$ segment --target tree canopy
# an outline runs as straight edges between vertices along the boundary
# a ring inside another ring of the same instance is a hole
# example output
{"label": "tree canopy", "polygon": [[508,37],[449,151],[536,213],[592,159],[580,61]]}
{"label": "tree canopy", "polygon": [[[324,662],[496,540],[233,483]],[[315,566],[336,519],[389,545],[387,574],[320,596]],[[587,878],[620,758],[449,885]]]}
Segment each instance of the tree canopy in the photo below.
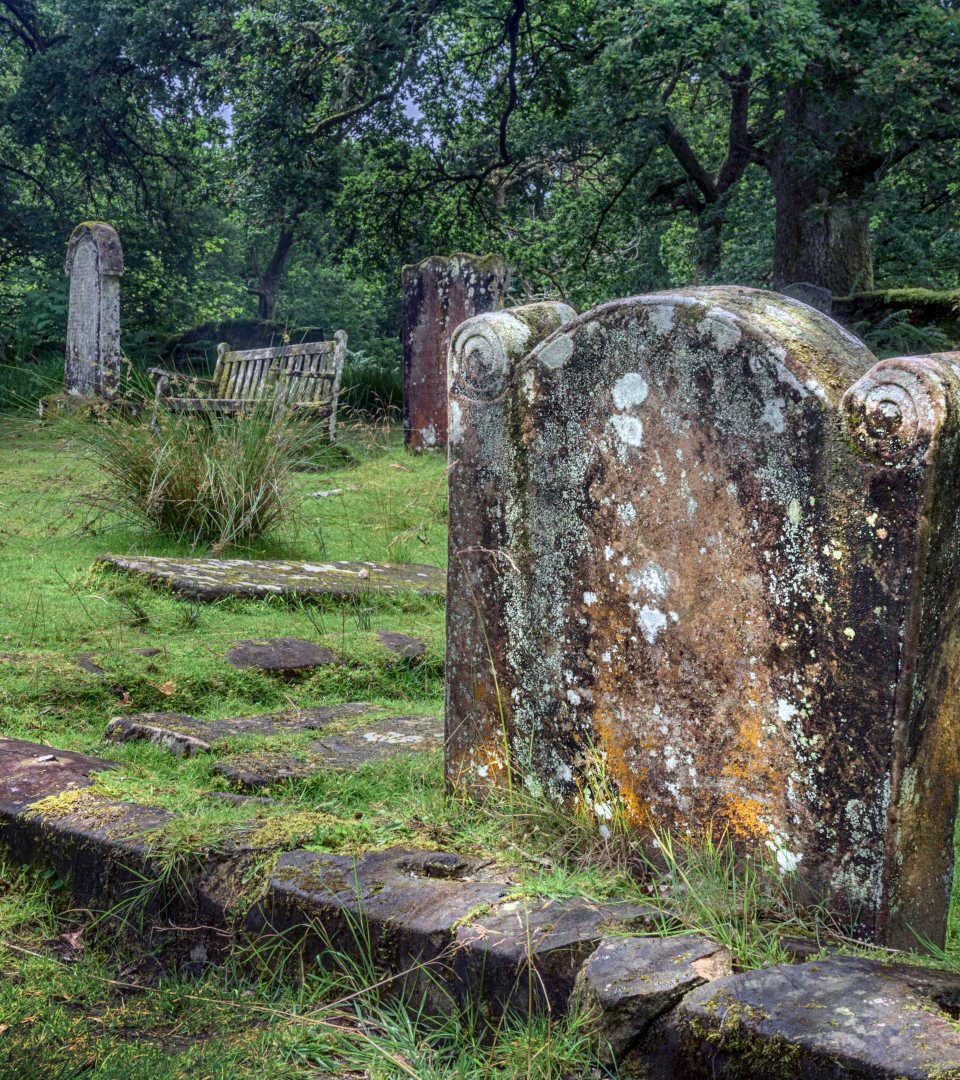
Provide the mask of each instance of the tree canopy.
{"label": "tree canopy", "polygon": [[842,295],[878,286],[954,288],[960,285],[960,228],[955,170],[960,129],[960,10],[946,0],[394,0],[0,0],[0,293],[6,302],[0,337],[7,352],[27,357],[44,334],[56,339],[63,298],[62,247],[76,221],[102,217],[119,228],[128,254],[124,309],[126,347],[148,354],[165,335],[206,320],[246,315],[330,327],[343,322],[361,348],[390,351],[397,320],[400,266],[427,255],[462,249],[499,251],[516,267],[517,296],[562,295],[579,304],[671,284],[723,281],[776,286],[805,279]]}

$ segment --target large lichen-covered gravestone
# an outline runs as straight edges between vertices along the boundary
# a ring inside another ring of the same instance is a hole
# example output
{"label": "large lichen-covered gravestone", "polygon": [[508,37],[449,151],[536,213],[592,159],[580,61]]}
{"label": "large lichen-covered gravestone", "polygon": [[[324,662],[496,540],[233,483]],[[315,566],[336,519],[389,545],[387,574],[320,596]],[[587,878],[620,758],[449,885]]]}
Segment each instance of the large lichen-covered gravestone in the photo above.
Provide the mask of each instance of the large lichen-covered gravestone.
{"label": "large lichen-covered gravestone", "polygon": [[405,444],[408,449],[419,451],[444,447],[447,441],[447,356],[451,337],[456,327],[467,318],[502,307],[509,271],[500,257],[457,254],[448,258],[436,256],[403,268],[403,417]]}
{"label": "large lichen-covered gravestone", "polygon": [[744,851],[768,850],[870,938],[911,946],[914,931],[942,943],[950,887],[960,739],[958,712],[960,520],[960,353],[877,361],[862,343],[819,312],[774,293],[707,287],[616,301],[581,316],[540,306],[477,317],[458,329],[451,352],[450,519],[447,667],[447,779],[452,785],[511,779],[551,799],[593,801],[602,816],[612,789],[633,823],[692,835],[726,830]]}
{"label": "large lichen-covered gravestone", "polygon": [[64,389],[68,395],[111,399],[117,394],[120,366],[119,279],[123,272],[123,252],[118,234],[110,225],[100,222],[84,222],[75,229],[68,242],[65,270],[70,279]]}

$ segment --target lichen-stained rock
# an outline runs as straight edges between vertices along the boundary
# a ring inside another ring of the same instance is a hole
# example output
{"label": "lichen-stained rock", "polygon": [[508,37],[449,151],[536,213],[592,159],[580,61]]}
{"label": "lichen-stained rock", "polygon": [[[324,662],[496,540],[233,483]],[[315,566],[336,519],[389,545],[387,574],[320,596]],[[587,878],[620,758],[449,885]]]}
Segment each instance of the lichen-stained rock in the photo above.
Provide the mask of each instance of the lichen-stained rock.
{"label": "lichen-stained rock", "polygon": [[651,1039],[661,1038],[659,1052],[650,1054],[653,1075],[689,1080],[707,1076],[733,1080],[845,1080],[856,1077],[888,1080],[956,1080],[960,1075],[960,1033],[950,1017],[912,987],[901,975],[876,962],[848,957],[797,965],[784,965],[723,978],[691,991]]}
{"label": "lichen-stained rock", "polygon": [[504,292],[510,275],[505,264],[498,256],[480,257],[468,254],[456,254],[448,258],[435,256],[403,268],[403,418],[405,446],[414,451],[438,449],[447,444],[447,359],[451,337],[457,326],[467,318],[502,307]]}
{"label": "lichen-stained rock", "polygon": [[96,560],[97,564],[128,572],[157,585],[166,585],[179,595],[192,600],[213,601],[233,597],[257,599],[272,596],[299,599],[328,596],[375,596],[379,593],[413,592],[423,595],[444,595],[444,571],[438,567],[422,564],[378,564],[367,562],[327,562],[315,563],[274,560],[226,560],[211,558],[172,558],[149,556],[123,556],[103,555]]}
{"label": "lichen-stained rock", "polygon": [[955,355],[877,361],[862,343],[821,313],[774,293],[720,286],[613,301],[575,319],[557,313],[538,327],[535,308],[493,313],[462,324],[451,347],[450,530],[447,628],[447,779],[453,785],[512,779],[553,800],[602,799],[598,779],[614,787],[631,822],[696,834],[726,830],[743,850],[769,851],[783,872],[795,872],[867,937],[905,945],[916,931],[942,943],[949,890],[958,770],[958,553],[960,549],[960,378]]}

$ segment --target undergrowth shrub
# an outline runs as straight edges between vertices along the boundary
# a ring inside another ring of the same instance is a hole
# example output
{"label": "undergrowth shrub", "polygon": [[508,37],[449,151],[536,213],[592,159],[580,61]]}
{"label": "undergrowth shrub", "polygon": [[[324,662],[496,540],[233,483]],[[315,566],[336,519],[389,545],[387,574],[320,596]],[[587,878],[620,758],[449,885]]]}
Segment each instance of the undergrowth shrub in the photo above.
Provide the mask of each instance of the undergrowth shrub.
{"label": "undergrowth shrub", "polygon": [[291,517],[294,506],[289,487],[291,472],[322,451],[326,438],[317,425],[304,420],[271,415],[268,409],[237,418],[183,415],[162,416],[157,424],[116,420],[88,427],[83,436],[93,457],[108,479],[98,505],[142,527],[152,529],[195,547],[209,545],[215,554],[228,545],[254,540]]}

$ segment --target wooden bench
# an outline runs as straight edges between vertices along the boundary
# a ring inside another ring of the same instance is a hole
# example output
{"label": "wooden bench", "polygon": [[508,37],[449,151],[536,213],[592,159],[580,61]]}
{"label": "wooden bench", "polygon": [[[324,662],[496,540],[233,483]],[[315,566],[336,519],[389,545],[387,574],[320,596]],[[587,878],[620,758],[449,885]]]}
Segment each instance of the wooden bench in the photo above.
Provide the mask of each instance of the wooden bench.
{"label": "wooden bench", "polygon": [[263,406],[329,421],[330,442],[334,442],[338,397],[347,343],[347,334],[340,329],[332,340],[232,352],[226,343],[219,344],[215,370],[209,379],[158,368],[151,368],[148,373],[155,383],[155,406],[178,412],[212,413],[237,416]]}

